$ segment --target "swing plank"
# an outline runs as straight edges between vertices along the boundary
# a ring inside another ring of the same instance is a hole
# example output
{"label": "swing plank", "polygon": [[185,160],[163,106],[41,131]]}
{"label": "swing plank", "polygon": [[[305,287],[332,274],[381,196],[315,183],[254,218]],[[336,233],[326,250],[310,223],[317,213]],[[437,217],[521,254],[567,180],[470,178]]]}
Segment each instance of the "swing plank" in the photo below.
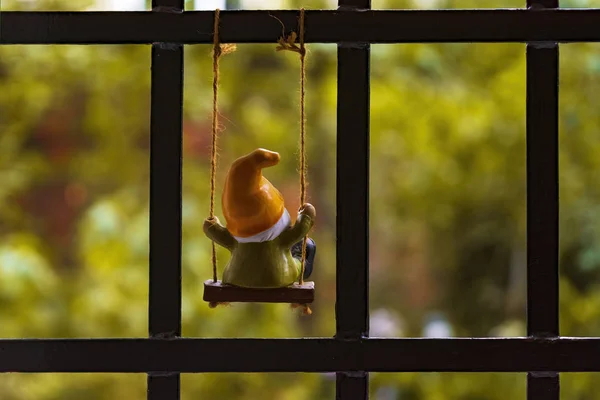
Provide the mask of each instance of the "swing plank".
{"label": "swing plank", "polygon": [[203,299],[207,302],[230,303],[236,302],[247,303],[286,303],[309,304],[314,301],[314,281],[306,282],[302,285],[295,283],[289,287],[269,289],[258,289],[238,287],[224,284],[220,281],[208,280],[204,282],[204,294]]}

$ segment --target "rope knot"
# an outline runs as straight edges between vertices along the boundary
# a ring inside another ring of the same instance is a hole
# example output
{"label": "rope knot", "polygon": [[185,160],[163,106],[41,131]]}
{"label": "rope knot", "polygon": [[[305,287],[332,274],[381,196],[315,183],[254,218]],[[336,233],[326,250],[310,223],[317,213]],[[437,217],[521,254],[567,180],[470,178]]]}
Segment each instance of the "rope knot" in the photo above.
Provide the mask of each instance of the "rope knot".
{"label": "rope knot", "polygon": [[236,44],[222,44],[217,42],[214,47],[213,52],[213,56],[217,58],[221,57],[222,55],[226,55],[234,52],[237,48]]}
{"label": "rope knot", "polygon": [[[305,34],[305,12],[304,8],[300,9],[299,28],[299,34],[293,32],[286,38],[284,34],[279,38],[278,42],[279,46],[276,47],[276,51],[291,51],[300,54],[303,64],[304,62],[304,58],[306,55],[306,49],[304,44],[305,42],[304,38]],[[295,44],[297,39],[299,39],[299,45]]]}
{"label": "rope knot", "polygon": [[209,308],[213,309],[218,307],[220,306],[229,307],[230,305],[230,303],[226,302],[210,302],[209,304]]}
{"label": "rope knot", "polygon": [[294,309],[298,308],[302,308],[302,315],[304,316],[308,316],[312,315],[312,311],[309,305],[307,304],[303,304],[293,303],[292,305],[291,303],[291,308]]}
{"label": "rope knot", "polygon": [[[213,44],[213,58],[216,64],[220,56],[228,54],[233,52],[237,49],[235,44],[221,44],[219,35],[220,21],[220,9],[216,9],[214,19]],[[218,68],[218,65],[214,66]]]}
{"label": "rope knot", "polygon": [[298,36],[296,32],[292,32],[287,38],[281,37],[278,41],[279,46],[276,47],[276,51],[290,51],[299,53],[302,57],[306,55],[306,49],[304,45],[303,41],[301,41],[300,45],[296,44],[296,39],[297,41]]}

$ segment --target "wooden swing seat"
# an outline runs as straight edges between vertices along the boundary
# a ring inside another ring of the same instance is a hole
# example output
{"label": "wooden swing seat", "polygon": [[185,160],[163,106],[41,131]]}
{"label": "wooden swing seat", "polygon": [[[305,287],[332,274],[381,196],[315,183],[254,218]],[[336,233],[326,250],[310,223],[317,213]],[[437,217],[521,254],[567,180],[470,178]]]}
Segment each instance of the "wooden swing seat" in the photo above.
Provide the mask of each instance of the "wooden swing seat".
{"label": "wooden swing seat", "polygon": [[204,282],[204,293],[203,300],[207,302],[216,303],[279,303],[302,304],[311,304],[314,300],[314,282],[304,282],[303,285],[296,283],[290,286],[282,288],[264,289],[245,288],[224,284],[219,280],[208,280]]}

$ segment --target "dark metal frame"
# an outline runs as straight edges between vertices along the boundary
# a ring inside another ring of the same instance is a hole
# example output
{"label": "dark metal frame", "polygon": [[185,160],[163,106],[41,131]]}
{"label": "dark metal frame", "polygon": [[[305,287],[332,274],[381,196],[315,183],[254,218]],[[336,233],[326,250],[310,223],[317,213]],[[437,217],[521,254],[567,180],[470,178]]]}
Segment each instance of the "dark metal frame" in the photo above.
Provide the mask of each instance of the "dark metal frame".
{"label": "dark metal frame", "polygon": [[[368,371],[433,371],[528,372],[528,399],[559,399],[559,371],[600,371],[600,338],[565,338],[558,332],[558,42],[600,42],[600,10],[558,10],[558,0],[529,0],[525,10],[371,11],[370,0],[340,0],[339,10],[306,11],[306,42],[338,43],[337,236],[337,332],[334,338],[294,339],[201,339],[181,338],[181,224],[183,44],[212,42],[213,12],[183,12],[183,0],[154,0],[152,12],[5,12],[0,15],[0,44],[112,44],[135,43],[152,44],[152,73],[149,339],[92,339],[0,340],[0,372],[148,372],[148,399],[178,400],[180,372],[337,372],[337,399],[368,399]],[[368,337],[369,171],[370,43],[407,43],[412,42],[527,42],[527,110],[528,338],[373,339]],[[274,43],[281,33],[281,26],[274,15],[292,30],[297,24],[297,11],[225,11],[221,13],[221,37],[224,42]],[[287,357],[291,348],[296,356]]]}

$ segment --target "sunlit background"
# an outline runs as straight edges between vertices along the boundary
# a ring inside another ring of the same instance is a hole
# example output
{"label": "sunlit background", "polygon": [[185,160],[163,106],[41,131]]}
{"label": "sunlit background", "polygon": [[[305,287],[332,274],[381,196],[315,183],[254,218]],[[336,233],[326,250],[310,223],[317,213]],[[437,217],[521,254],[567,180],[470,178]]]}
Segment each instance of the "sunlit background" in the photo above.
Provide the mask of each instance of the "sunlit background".
{"label": "sunlit background", "polygon": [[[525,46],[521,44],[401,44],[372,46],[370,283],[371,335],[394,337],[525,336],[526,259],[525,104]],[[0,46],[0,337],[147,337],[150,45],[102,46]],[[317,208],[318,219],[313,234],[319,248],[313,277],[318,291],[311,318],[303,317],[286,305],[239,304],[211,310],[202,300],[202,282],[211,277],[210,242],[202,233],[202,222],[208,215],[211,99],[211,46],[199,45],[185,47],[183,250],[183,335],[190,337],[332,337],[335,332],[335,243],[336,45],[309,44],[307,92],[309,199]],[[561,45],[560,107],[561,284],[561,334],[569,336],[600,336],[600,156],[600,115],[597,110],[600,81],[600,46],[596,44]],[[223,128],[220,145],[219,196],[227,166],[236,158],[260,146],[280,152],[283,163],[267,172],[268,178],[283,192],[290,210],[298,208],[298,120],[299,64],[297,54],[275,53],[275,44],[244,44],[222,60],[221,109]],[[525,398],[525,374],[410,374],[371,374],[371,398],[378,400],[497,400]],[[185,374],[182,379],[182,399],[263,399],[290,400],[334,398],[335,377],[330,374]],[[4,374],[0,376],[0,400],[72,400],[145,399],[145,374]],[[1,0],[2,10],[147,10],[151,6],[144,0]],[[188,0],[187,10],[279,8],[336,8],[336,1]],[[467,8],[522,7],[525,0],[373,0],[373,8]],[[600,400],[600,383],[595,374],[564,374],[562,382],[562,400]],[[598,0],[561,0],[562,7],[598,7]],[[228,254],[220,252],[221,271]]]}

